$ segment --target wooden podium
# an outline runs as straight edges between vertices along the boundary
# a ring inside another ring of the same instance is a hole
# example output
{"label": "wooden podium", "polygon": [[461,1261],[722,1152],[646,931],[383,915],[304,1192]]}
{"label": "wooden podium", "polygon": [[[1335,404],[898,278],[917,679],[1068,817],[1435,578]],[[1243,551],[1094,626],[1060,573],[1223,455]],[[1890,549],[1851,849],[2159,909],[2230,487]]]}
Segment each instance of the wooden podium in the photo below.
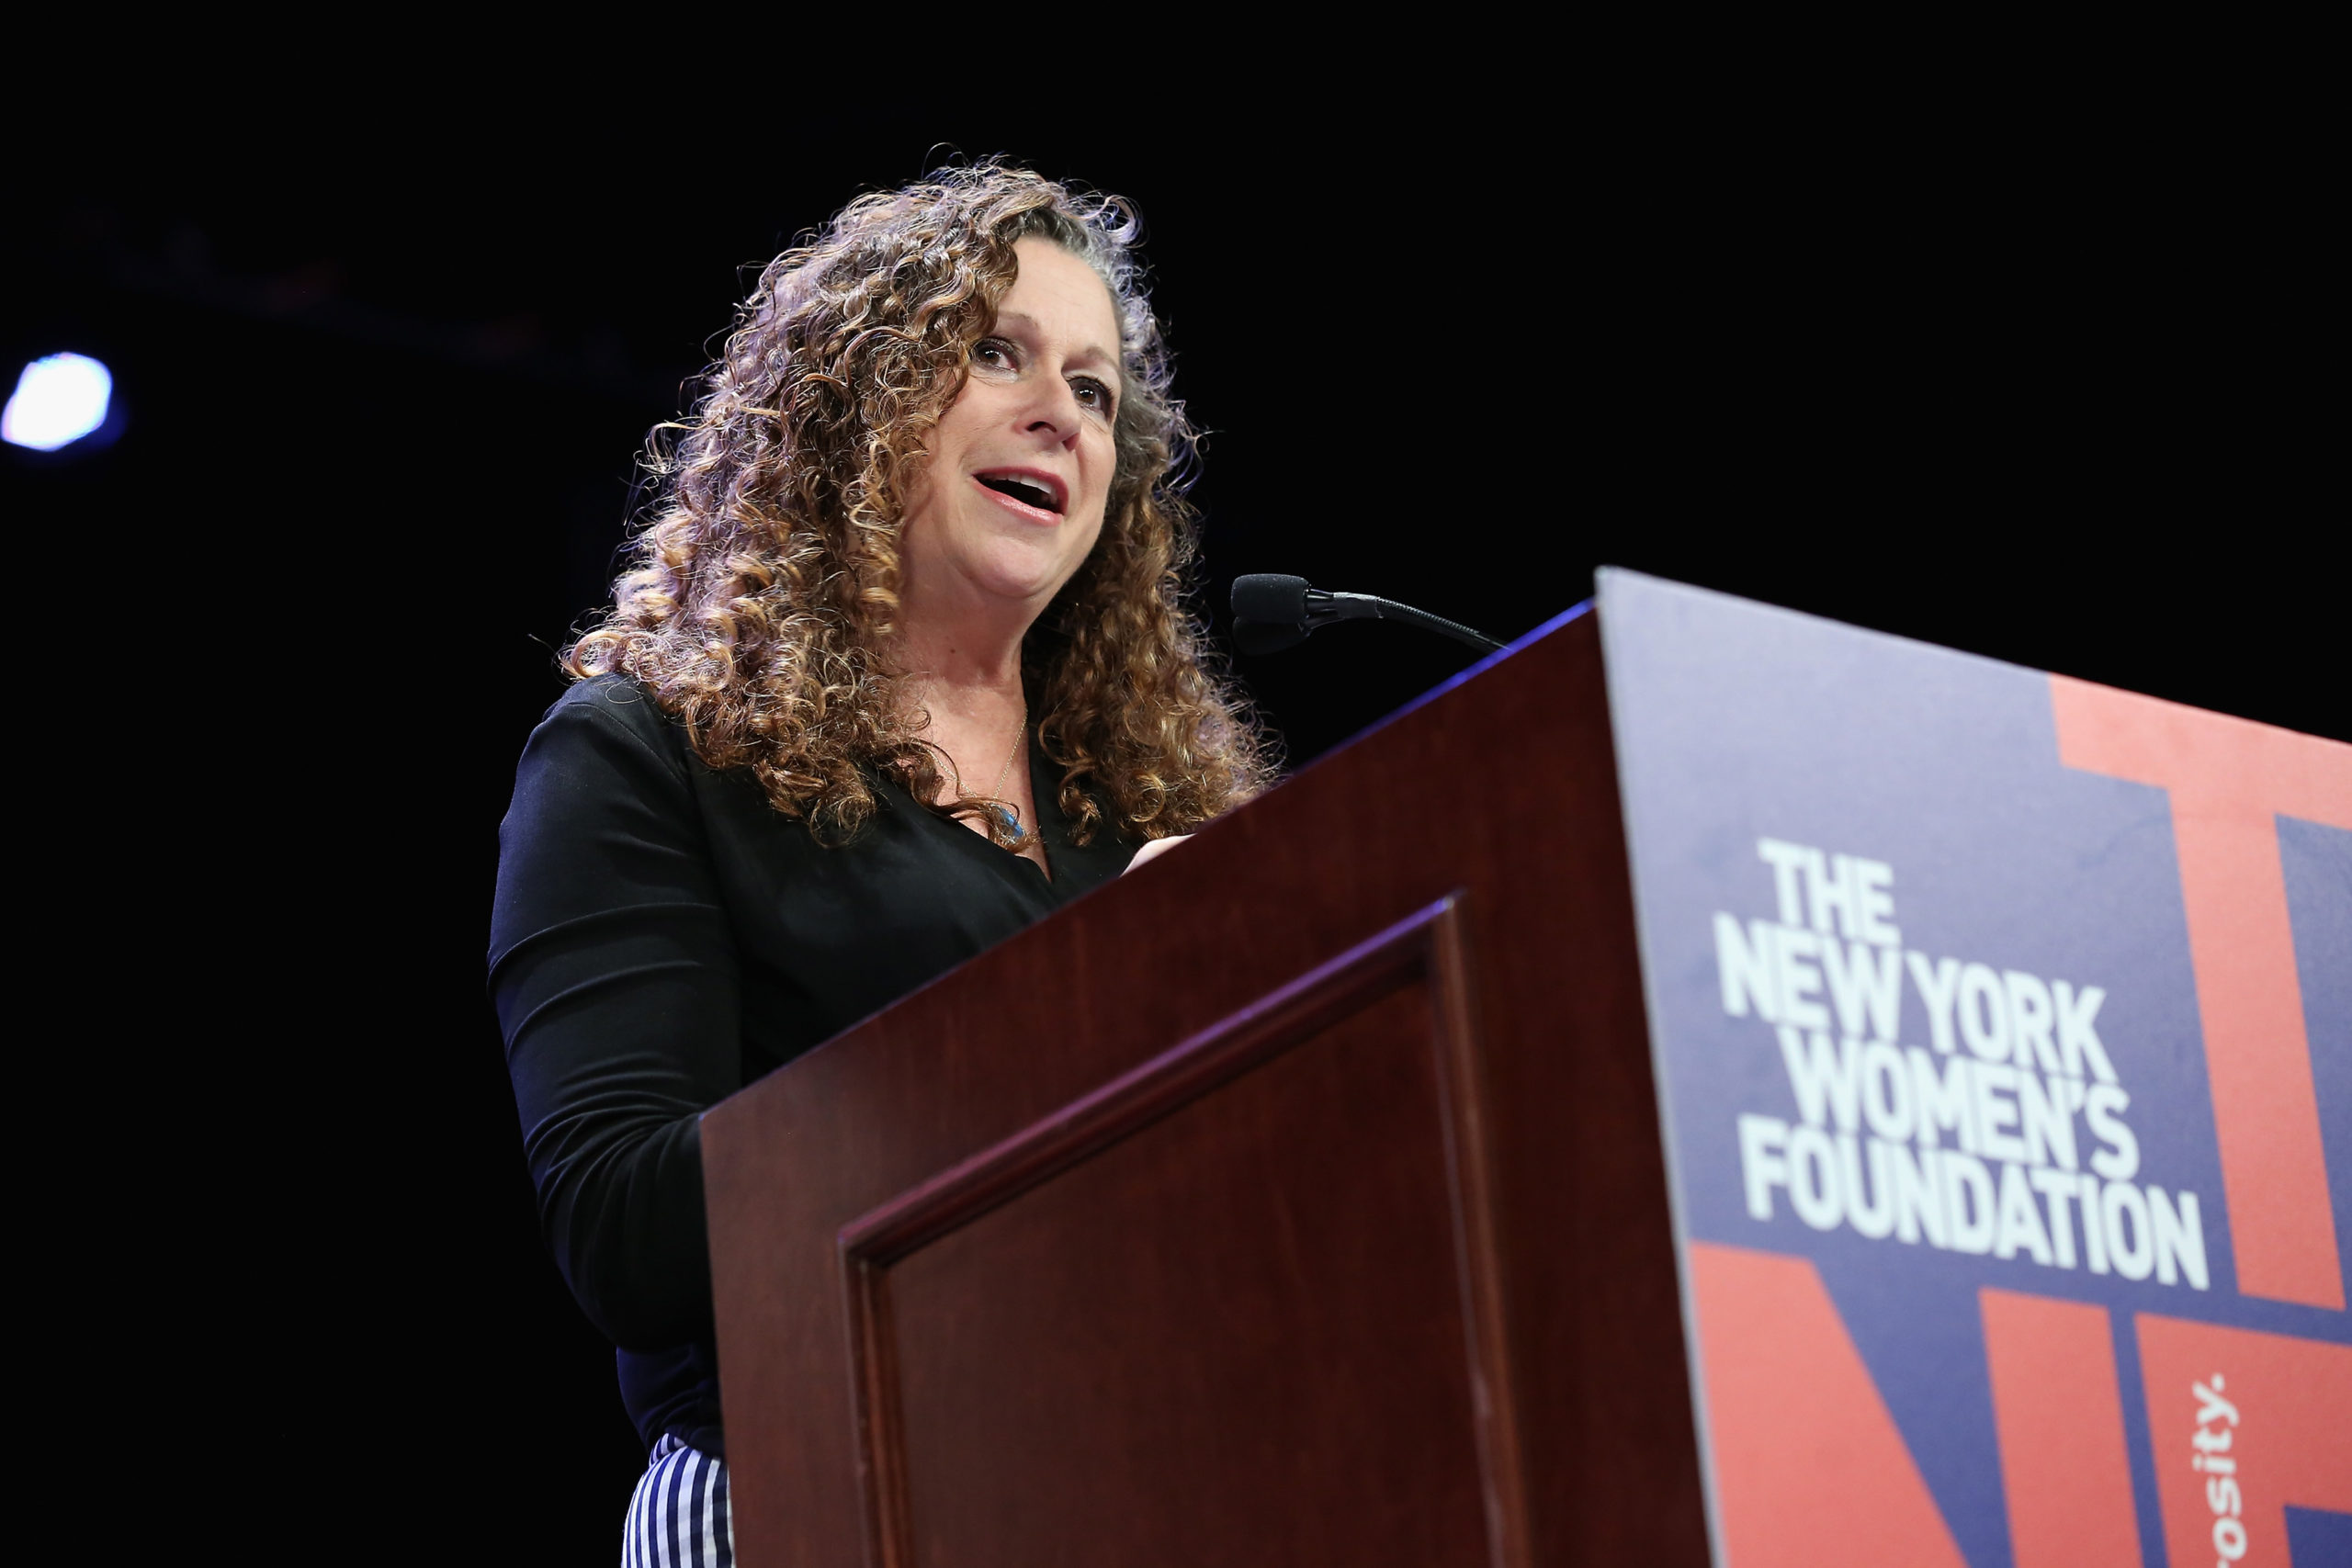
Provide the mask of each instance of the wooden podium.
{"label": "wooden podium", "polygon": [[1597,618],[1588,613],[1495,660],[1162,858],[1002,945],[711,1111],[703,1133],[735,1527],[742,1563],[1001,1566],[1702,1564],[1707,1531]]}

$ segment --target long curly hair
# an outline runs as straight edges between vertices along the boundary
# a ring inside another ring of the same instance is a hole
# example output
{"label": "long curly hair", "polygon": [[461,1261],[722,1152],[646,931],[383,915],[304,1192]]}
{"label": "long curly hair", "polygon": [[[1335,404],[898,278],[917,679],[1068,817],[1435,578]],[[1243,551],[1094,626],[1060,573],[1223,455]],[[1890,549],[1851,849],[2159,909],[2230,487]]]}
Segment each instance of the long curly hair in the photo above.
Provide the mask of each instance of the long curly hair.
{"label": "long curly hair", "polygon": [[[606,613],[562,655],[573,678],[625,674],[681,723],[695,752],[712,769],[748,768],[777,811],[806,821],[820,842],[845,841],[873,815],[878,778],[894,774],[919,802],[940,793],[939,761],[895,657],[904,504],[940,418],[964,387],[970,355],[1016,277],[1015,243],[1042,235],[1090,265],[1109,288],[1120,321],[1123,383],[1114,418],[1115,465],[1101,536],[1088,558],[1030,630],[1021,655],[1042,750],[1060,771],[1057,802],[1081,845],[1103,828],[1143,840],[1182,833],[1261,791],[1272,777],[1272,745],[1212,656],[1185,602],[1197,531],[1182,495],[1193,464],[1195,435],[1170,391],[1170,361],[1133,250],[1139,226],[1131,208],[990,160],[853,202],[814,237],[765,266],[687,419],[657,427],[645,461],[658,489]],[[936,809],[978,818],[1001,843],[1023,844],[980,799],[964,795]]]}

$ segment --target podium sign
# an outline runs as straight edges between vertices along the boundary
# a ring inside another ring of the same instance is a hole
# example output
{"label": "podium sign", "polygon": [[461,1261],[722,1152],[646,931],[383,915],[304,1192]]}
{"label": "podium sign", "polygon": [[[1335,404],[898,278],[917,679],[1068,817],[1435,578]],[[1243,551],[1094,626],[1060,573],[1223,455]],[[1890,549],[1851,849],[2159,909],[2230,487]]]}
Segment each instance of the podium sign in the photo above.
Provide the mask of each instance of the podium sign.
{"label": "podium sign", "polygon": [[1598,602],[1715,1555],[1734,1566],[1829,1562],[2038,1568],[2352,1562],[2352,1340],[2344,1267],[2352,1257],[2352,748],[1618,571],[1608,571]]}

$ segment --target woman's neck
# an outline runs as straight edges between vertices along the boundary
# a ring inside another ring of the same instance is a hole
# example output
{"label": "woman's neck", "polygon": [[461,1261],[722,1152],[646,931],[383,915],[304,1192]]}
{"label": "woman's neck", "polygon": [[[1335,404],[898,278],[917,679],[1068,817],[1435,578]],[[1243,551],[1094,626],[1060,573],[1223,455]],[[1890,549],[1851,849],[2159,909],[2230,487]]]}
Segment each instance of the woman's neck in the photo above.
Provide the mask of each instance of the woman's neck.
{"label": "woman's neck", "polygon": [[[933,804],[944,804],[964,795],[1001,800],[1012,808],[1019,822],[1032,825],[1027,847],[1020,852],[1051,874],[1041,841],[1034,832],[1037,808],[1024,756],[1027,707],[1022,679],[1022,644],[1031,617],[999,614],[925,615],[910,594],[902,604],[901,631],[891,654],[905,681],[904,697],[927,716],[921,737],[944,765]],[[989,824],[973,815],[965,825],[988,837]]]}
{"label": "woman's neck", "polygon": [[[907,683],[905,697],[926,716],[921,737],[944,764],[933,804],[975,795],[1005,802],[1020,823],[1035,824],[1037,808],[1027,768],[1020,763],[1025,750],[1027,705],[1022,682],[1019,637],[978,639],[914,634],[904,637],[895,653]],[[1033,829],[1022,853],[1052,874],[1041,842]],[[970,829],[989,837],[989,826],[974,815],[964,819]]]}
{"label": "woman's neck", "polygon": [[1018,704],[1022,697],[1021,660],[1022,644],[1019,636],[978,637],[951,634],[925,636],[921,628],[910,626],[899,641],[898,662],[914,691],[927,703],[940,699],[963,709],[988,709],[1008,700]]}

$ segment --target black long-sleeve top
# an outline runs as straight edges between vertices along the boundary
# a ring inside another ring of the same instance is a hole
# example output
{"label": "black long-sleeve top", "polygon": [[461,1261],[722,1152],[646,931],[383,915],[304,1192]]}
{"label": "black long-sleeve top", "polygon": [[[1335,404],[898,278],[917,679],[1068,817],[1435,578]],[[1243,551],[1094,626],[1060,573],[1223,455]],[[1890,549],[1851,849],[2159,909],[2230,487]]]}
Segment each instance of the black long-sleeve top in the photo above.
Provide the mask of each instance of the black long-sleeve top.
{"label": "black long-sleeve top", "polygon": [[713,772],[695,757],[681,730],[632,682],[611,676],[575,685],[551,707],[526,744],[503,824],[489,970],[546,1240],[583,1311],[616,1345],[624,1401],[648,1445],[666,1431],[707,1451],[723,1453],[698,1134],[699,1113],[730,1093],[1125,869],[1136,846],[1106,831],[1078,848],[1057,805],[1058,773],[1031,746],[1033,788],[1051,874],[877,780],[877,812],[851,844],[827,849],[773,807],[745,771]]}

